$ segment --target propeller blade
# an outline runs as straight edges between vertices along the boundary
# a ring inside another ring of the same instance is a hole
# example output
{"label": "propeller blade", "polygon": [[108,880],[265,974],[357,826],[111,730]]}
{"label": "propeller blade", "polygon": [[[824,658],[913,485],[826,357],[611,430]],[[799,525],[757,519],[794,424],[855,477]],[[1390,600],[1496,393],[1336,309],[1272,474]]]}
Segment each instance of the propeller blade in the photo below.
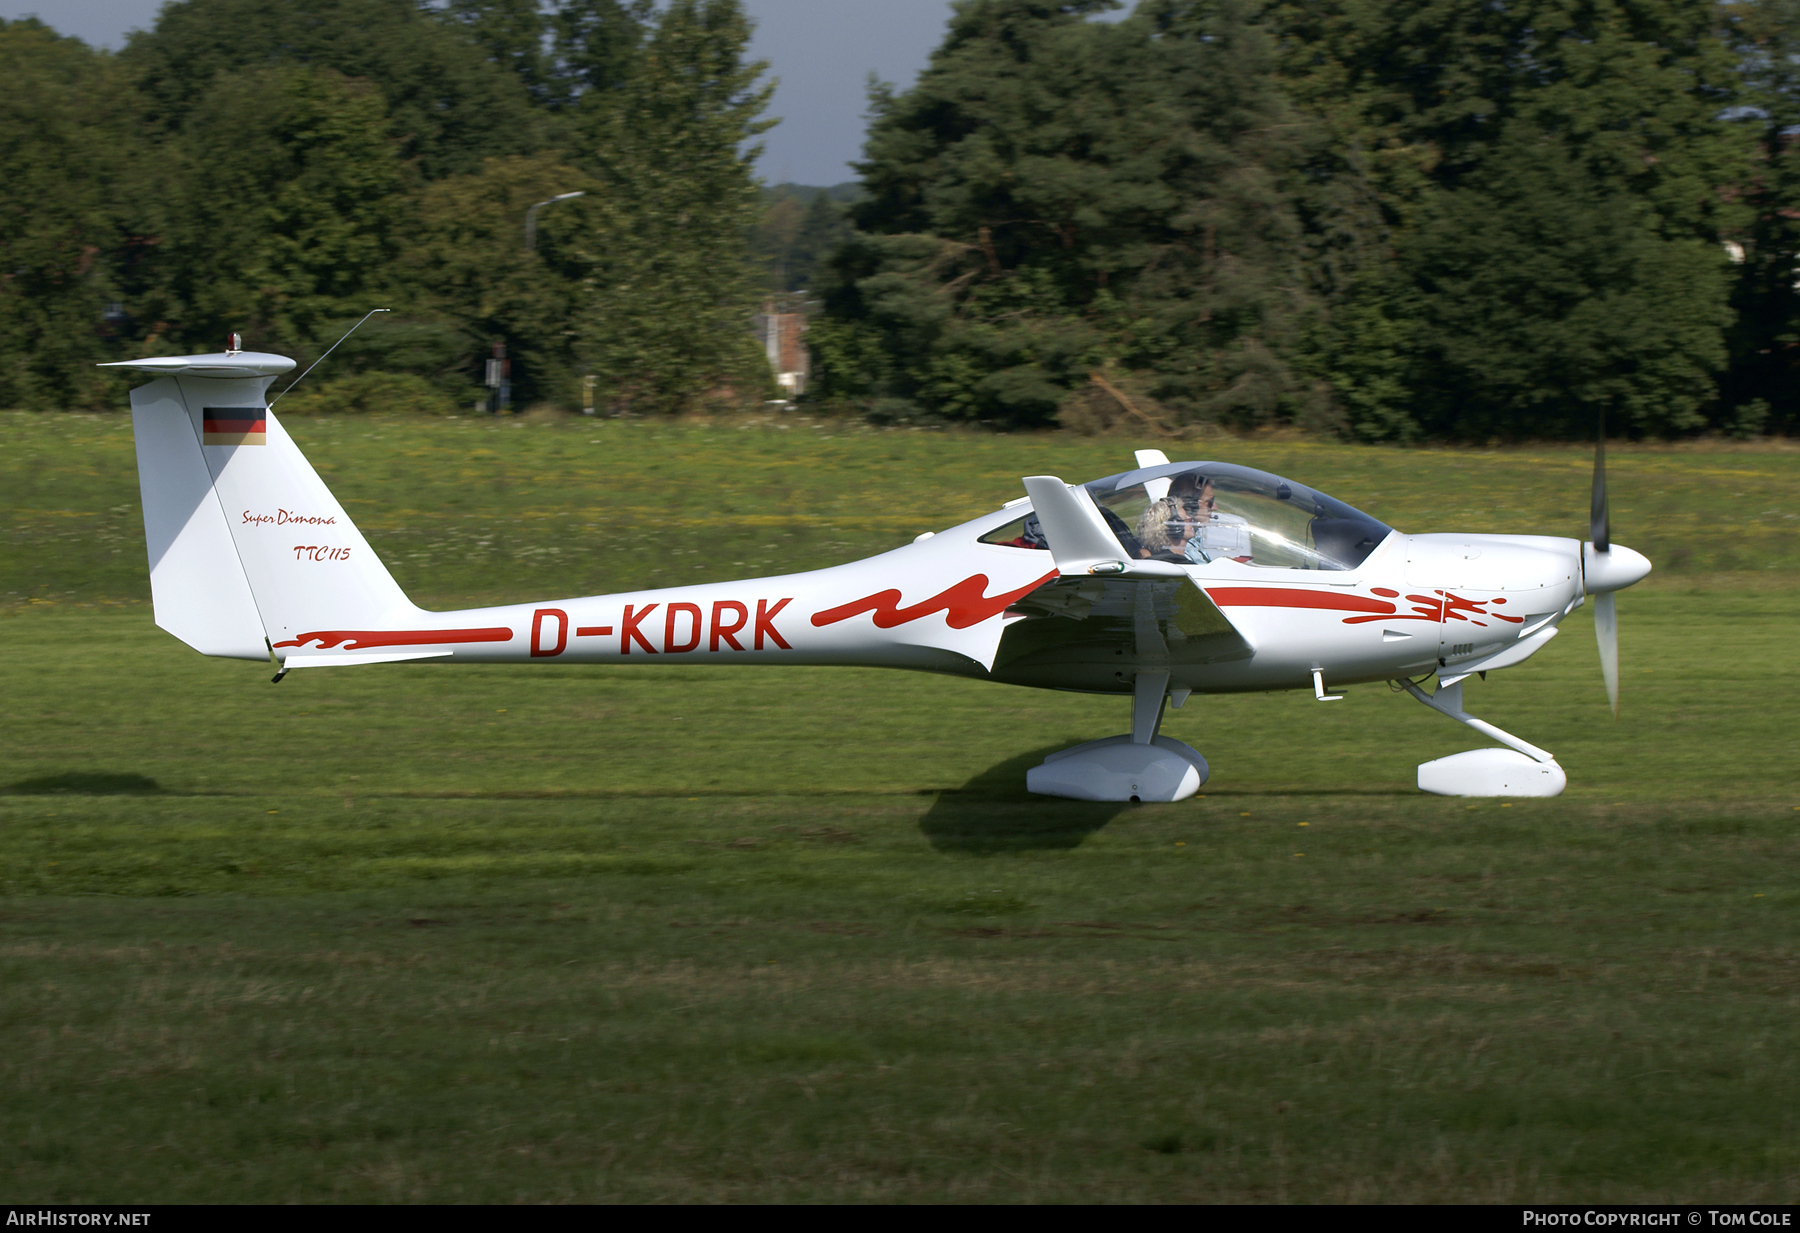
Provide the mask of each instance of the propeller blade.
{"label": "propeller blade", "polygon": [[1615,592],[1605,591],[1594,596],[1594,620],[1603,676],[1613,716],[1617,720],[1619,712],[1618,650]]}
{"label": "propeller blade", "polygon": [[1590,511],[1590,538],[1597,553],[1606,553],[1610,551],[1610,532],[1605,474],[1604,442],[1605,438],[1605,415],[1602,407],[1599,416]]}

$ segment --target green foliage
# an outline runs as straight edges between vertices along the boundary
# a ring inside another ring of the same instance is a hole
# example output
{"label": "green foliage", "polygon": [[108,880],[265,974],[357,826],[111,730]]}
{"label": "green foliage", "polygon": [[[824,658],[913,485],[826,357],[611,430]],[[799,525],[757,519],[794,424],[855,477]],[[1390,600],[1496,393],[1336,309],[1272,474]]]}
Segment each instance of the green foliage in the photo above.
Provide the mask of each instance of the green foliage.
{"label": "green foliage", "polygon": [[761,192],[763,207],[752,237],[752,252],[765,271],[765,287],[776,292],[803,292],[809,290],[823,272],[828,258],[851,237],[851,228],[841,199],[859,196],[855,182],[823,189],[785,183]]}
{"label": "green foliage", "polygon": [[[371,308],[395,309],[335,353],[324,380],[386,371],[429,382],[433,405],[468,405],[493,346],[506,346],[516,404],[578,401],[585,375],[596,375],[618,405],[668,412],[711,398],[761,400],[766,375],[748,333],[759,289],[748,249],[757,193],[750,174],[769,90],[755,85],[763,67],[742,62],[750,28],[736,0],[676,4],[660,12],[647,0],[460,0],[443,8],[407,0],[333,0],[301,6],[269,0],[175,0],[115,58],[31,22],[0,23],[0,65],[18,86],[0,106],[0,234],[9,268],[0,285],[0,406],[120,406],[125,381],[93,370],[94,360],[216,349],[228,333],[310,364]],[[577,190],[589,196],[543,214],[535,253],[522,245],[527,208]],[[409,406],[425,397],[400,379],[354,386],[391,389]],[[813,227],[810,262],[832,238]],[[369,395],[338,393],[326,402],[361,405]]]}
{"label": "green foliage", "polygon": [[1422,226],[1400,246],[1416,295],[1412,343],[1414,415],[1434,435],[1579,437],[1593,430],[1597,411],[1606,411],[1611,429],[1660,436],[1702,427],[1715,373],[1725,361],[1727,259],[1719,246],[1696,237],[1663,235],[1659,219],[1642,196],[1607,189],[1577,167],[1562,141],[1535,132],[1524,138],[1503,136],[1477,176],[1433,199]]}
{"label": "green foliage", "polygon": [[[281,64],[327,69],[372,83],[382,97],[404,160],[427,178],[475,171],[483,158],[504,150],[532,153],[548,140],[549,128],[533,113],[526,90],[508,64],[492,64],[477,41],[415,0],[314,0],[301,6],[284,0],[177,0],[163,6],[154,29],[135,33],[119,58],[137,77],[144,117],[154,130],[166,133],[190,131],[193,112],[210,98],[214,80]],[[233,116],[210,115],[208,137],[222,144],[253,111]]]}
{"label": "green foliage", "polygon": [[621,88],[634,70],[636,55],[642,44],[654,13],[653,0],[559,0],[548,19],[552,33],[556,79],[560,87],[557,97],[571,104],[591,93],[603,93]]}
{"label": "green foliage", "polygon": [[[586,306],[585,282],[593,269],[584,252],[602,241],[603,183],[591,169],[580,170],[576,159],[542,156],[488,159],[477,174],[444,178],[425,187],[413,197],[415,229],[394,270],[400,297],[426,318],[453,325],[455,363],[436,372],[463,373],[466,386],[495,341],[509,344],[516,403],[548,399],[575,403],[581,363],[576,347],[577,331]],[[587,191],[589,198],[557,203],[538,212],[536,252],[523,248],[523,220],[528,207],[566,192]]]}
{"label": "green foliage", "polygon": [[[1785,183],[1796,9],[1784,3],[1725,11],[1702,0],[1488,5],[1459,0],[1400,6],[1350,0],[1144,0],[1124,23],[1090,21],[1102,4],[967,0],[919,83],[904,93],[878,88],[863,172],[868,195],[853,213],[862,234],[841,248],[814,341],[826,392],[911,405],[938,415],[1036,424],[1072,414],[1096,370],[1171,421],[1334,426],[1368,439],[1587,435],[1603,411],[1616,431],[1654,435],[1781,424],[1797,250]],[[1752,128],[1762,129],[1765,172],[1753,173]],[[1734,277],[1723,241],[1753,252]]]}
{"label": "green foliage", "polygon": [[[464,393],[463,373],[470,365],[469,340],[450,318],[391,312],[370,317],[334,350],[322,374],[381,372],[422,376],[448,392]],[[357,326],[362,315],[324,323],[325,335],[335,339]],[[285,381],[275,384],[276,394],[288,386]]]}
{"label": "green foliage", "polygon": [[1792,206],[1800,197],[1800,145],[1793,136],[1800,123],[1800,5],[1791,0],[1745,0],[1727,5],[1726,37],[1745,69],[1745,87],[1736,123],[1754,139],[1754,162],[1740,194],[1748,219],[1728,237],[1735,246],[1737,272],[1732,291],[1731,369],[1723,383],[1715,420],[1735,435],[1755,436],[1765,431],[1794,432],[1800,425],[1800,254],[1800,215]]}
{"label": "green foliage", "polygon": [[[270,350],[317,353],[332,342],[327,323],[360,316],[385,289],[387,269],[400,252],[406,214],[404,169],[379,92],[370,85],[323,68],[281,66],[221,76],[189,114],[185,128],[163,150],[162,241],[157,250],[157,316],[189,338],[221,339],[235,327]],[[230,130],[234,139],[220,143],[217,133]]]}
{"label": "green foliage", "polygon": [[142,202],[133,199],[147,162],[131,141],[128,85],[112,63],[75,39],[61,38],[34,19],[0,23],[0,76],[8,85],[0,95],[0,255],[0,405],[40,404],[95,405],[116,396],[115,382],[100,380],[91,363],[123,356],[99,335],[119,333],[124,320],[105,316],[109,305],[122,300],[131,265],[142,259],[149,241],[135,225]]}
{"label": "green foliage", "polygon": [[574,246],[573,258],[589,270],[574,346],[604,381],[611,406],[636,411],[673,411],[710,396],[759,397],[771,377],[744,324],[744,308],[758,290],[744,247],[756,215],[757,188],[749,170],[761,147],[745,145],[774,122],[758,120],[774,88],[756,84],[766,65],[743,62],[750,26],[736,0],[675,0],[661,14],[626,86],[583,107],[599,154],[602,190],[596,236]]}
{"label": "green foliage", "polygon": [[513,72],[539,106],[560,110],[574,106],[590,93],[618,89],[632,74],[637,53],[654,18],[653,0],[557,0],[548,4],[533,0],[451,0],[446,13],[452,22],[466,29],[492,62]]}
{"label": "green foliage", "polygon": [[[466,406],[494,344],[506,345],[517,402],[574,402],[591,376],[611,409],[662,412],[762,400],[770,378],[747,329],[760,298],[801,294],[814,304],[812,395],[859,406],[879,421],[1073,426],[1296,425],[1374,440],[1588,436],[1598,418],[1628,435],[1789,432],[1800,419],[1800,213],[1800,0],[1529,0],[1500,6],[1473,0],[1141,0],[1126,21],[1096,21],[1116,0],[962,0],[916,86],[875,89],[861,185],[758,190],[751,175],[769,92],[745,57],[750,29],[738,0],[459,0],[435,6],[411,0],[175,0],[115,58],[28,21],[0,25],[0,66],[17,85],[0,107],[0,404],[116,406],[125,384],[92,361],[214,348],[229,329],[308,363],[370,307],[400,310],[334,357],[338,375],[407,371]],[[535,254],[520,244],[525,209],[574,190],[588,195],[544,211]]]}
{"label": "green foliage", "polygon": [[[851,397],[901,396],[947,416],[1024,424],[1053,422],[1060,402],[1111,363],[1152,373],[1154,394],[1181,416],[1255,424],[1292,410],[1299,383],[1268,341],[1287,337],[1309,308],[1296,267],[1297,220],[1277,186],[1291,157],[1296,123],[1270,76],[1273,42],[1246,5],[1148,5],[1119,25],[1087,21],[1111,3],[1046,4],[1033,0],[977,0],[958,9],[945,42],[915,87],[903,95],[878,87],[863,176],[868,196],[852,210],[863,235],[841,254],[827,307],[839,324],[823,340],[824,388]],[[894,358],[883,371],[858,360],[881,350]]]}
{"label": "green foliage", "polygon": [[1312,367],[1326,374],[1346,404],[1353,430],[1366,437],[1582,435],[1604,410],[1616,429],[1661,435],[1703,427],[1726,354],[1728,267],[1721,241],[1746,215],[1731,196],[1748,175],[1747,143],[1724,115],[1742,88],[1712,5],[1635,3],[1476,5],[1454,1],[1403,7],[1336,1],[1280,5],[1277,20],[1293,33],[1282,69],[1299,105],[1322,118],[1330,137],[1313,154],[1303,204],[1314,239],[1313,278],[1346,313],[1321,334]]}
{"label": "green foliage", "polygon": [[352,414],[453,415],[464,408],[422,376],[405,372],[371,371],[339,377],[321,382],[314,388],[301,387],[292,398],[280,398],[281,415]]}

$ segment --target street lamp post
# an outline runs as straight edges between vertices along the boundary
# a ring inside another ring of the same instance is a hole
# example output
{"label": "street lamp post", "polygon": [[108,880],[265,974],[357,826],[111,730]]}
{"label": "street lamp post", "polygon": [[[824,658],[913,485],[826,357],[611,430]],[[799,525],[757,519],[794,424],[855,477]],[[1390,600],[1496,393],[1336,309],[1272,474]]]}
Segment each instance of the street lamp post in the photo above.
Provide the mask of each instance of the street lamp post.
{"label": "street lamp post", "polygon": [[545,201],[537,203],[527,209],[525,219],[525,246],[528,251],[535,251],[536,237],[536,215],[538,210],[550,204],[584,196],[585,191],[576,191],[555,196]]}

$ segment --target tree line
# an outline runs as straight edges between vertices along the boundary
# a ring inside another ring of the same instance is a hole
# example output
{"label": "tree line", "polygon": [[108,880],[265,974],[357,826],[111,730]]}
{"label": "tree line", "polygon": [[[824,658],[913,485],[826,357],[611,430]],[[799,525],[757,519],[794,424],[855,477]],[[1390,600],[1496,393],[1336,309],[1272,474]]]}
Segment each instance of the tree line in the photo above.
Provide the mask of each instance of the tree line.
{"label": "tree line", "polygon": [[[178,0],[113,56],[26,19],[0,31],[0,406],[117,406],[122,382],[91,367],[96,360],[213,349],[234,329],[252,346],[311,361],[370,307],[396,309],[359,330],[311,383],[314,406],[467,406],[495,342],[507,347],[516,401],[578,402],[589,376],[604,407],[646,414],[762,399],[768,380],[748,320],[769,294],[810,302],[815,398],[880,420],[1094,428],[1123,420],[1152,435],[1195,424],[1294,425],[1376,441],[1588,436],[1602,413],[1614,431],[1657,436],[1794,431],[1800,325],[1800,0],[1142,0],[1120,21],[1097,21],[1117,0],[959,0],[927,69],[909,90],[875,85],[859,185],[759,188],[753,166],[772,86],[746,58],[750,26],[737,0]],[[538,214],[535,250],[521,240],[528,206],[579,191]]]}
{"label": "tree line", "polygon": [[[767,377],[746,323],[762,285],[746,240],[763,209],[751,169],[771,87],[745,58],[750,28],[737,0],[455,0],[443,6],[404,0],[178,0],[113,56],[29,20],[0,23],[0,275],[0,406],[118,406],[121,380],[93,369],[96,360],[218,349],[233,330],[251,347],[312,360],[370,308],[390,307],[337,351],[312,397],[337,406],[467,406],[495,342],[506,345],[517,400],[578,401],[582,376],[595,373],[607,404],[644,412],[675,411],[712,396],[762,396]],[[534,252],[523,246],[524,213],[534,203],[576,191],[585,196],[540,212]]]}
{"label": "tree line", "polygon": [[1245,427],[1287,422],[1372,439],[1588,436],[1601,412],[1615,431],[1664,436],[1712,430],[1747,436],[1795,428],[1800,331],[1800,5],[1791,0],[1415,0],[1142,0],[1124,21],[1092,21],[1112,0],[967,0],[916,86],[875,90],[853,241],[837,255],[812,337],[824,392],[864,400],[881,417],[1027,424],[1126,421],[1146,430],[1206,421]]}

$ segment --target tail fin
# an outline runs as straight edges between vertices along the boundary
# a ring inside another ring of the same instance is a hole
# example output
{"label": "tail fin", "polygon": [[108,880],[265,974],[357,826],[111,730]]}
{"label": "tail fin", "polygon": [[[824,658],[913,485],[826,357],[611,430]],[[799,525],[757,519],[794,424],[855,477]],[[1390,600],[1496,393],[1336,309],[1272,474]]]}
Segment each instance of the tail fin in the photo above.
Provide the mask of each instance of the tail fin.
{"label": "tail fin", "polygon": [[309,631],[338,627],[377,628],[407,621],[417,612],[265,403],[269,383],[295,366],[287,357],[248,352],[160,358],[105,365],[156,374],[158,379],[131,391],[132,406],[156,624],[207,655],[264,660],[270,647]]}

